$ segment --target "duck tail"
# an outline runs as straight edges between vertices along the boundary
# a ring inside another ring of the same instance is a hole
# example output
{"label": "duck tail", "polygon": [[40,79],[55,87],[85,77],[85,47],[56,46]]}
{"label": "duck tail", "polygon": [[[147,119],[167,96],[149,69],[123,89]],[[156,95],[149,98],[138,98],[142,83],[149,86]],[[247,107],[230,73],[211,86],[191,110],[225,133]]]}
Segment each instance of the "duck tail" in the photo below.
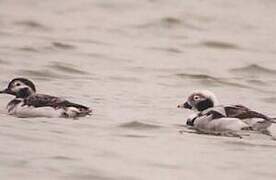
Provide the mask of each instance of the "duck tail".
{"label": "duck tail", "polygon": [[269,121],[272,123],[276,123],[276,118],[269,118]]}
{"label": "duck tail", "polygon": [[92,111],[93,112],[91,108],[84,108],[82,109],[81,109],[78,115],[81,116],[87,116],[88,114],[88,116],[92,115]]}
{"label": "duck tail", "polygon": [[82,108],[82,109],[74,107],[75,106],[69,106],[71,107],[67,107],[64,112],[63,111],[62,117],[71,118],[77,119],[79,117],[83,117],[92,115],[92,109],[88,108]]}

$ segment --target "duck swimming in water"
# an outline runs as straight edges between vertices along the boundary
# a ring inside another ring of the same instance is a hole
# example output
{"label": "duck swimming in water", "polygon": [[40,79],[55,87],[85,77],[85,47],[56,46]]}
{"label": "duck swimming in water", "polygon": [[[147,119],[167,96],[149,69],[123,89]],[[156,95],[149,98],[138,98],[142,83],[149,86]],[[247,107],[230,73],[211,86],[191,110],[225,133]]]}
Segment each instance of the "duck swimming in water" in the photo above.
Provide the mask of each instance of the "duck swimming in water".
{"label": "duck swimming in water", "polygon": [[229,131],[250,130],[259,131],[265,134],[271,135],[267,128],[271,126],[272,123],[275,123],[275,119],[267,116],[263,114],[252,110],[244,106],[240,105],[219,105],[216,96],[212,92],[205,90],[201,91],[195,91],[190,94],[184,104],[178,106],[179,108],[183,108],[193,110],[197,113],[188,118],[186,125],[194,127],[197,129],[211,131]]}
{"label": "duck swimming in water", "polygon": [[15,98],[9,102],[7,106],[8,114],[23,118],[32,117],[55,117],[74,118],[86,116],[91,115],[92,111],[89,107],[83,106],[58,97],[42,94],[36,94],[36,88],[33,82],[25,78],[16,78],[9,82],[8,87],[0,92],[3,94],[7,94],[15,96]]}

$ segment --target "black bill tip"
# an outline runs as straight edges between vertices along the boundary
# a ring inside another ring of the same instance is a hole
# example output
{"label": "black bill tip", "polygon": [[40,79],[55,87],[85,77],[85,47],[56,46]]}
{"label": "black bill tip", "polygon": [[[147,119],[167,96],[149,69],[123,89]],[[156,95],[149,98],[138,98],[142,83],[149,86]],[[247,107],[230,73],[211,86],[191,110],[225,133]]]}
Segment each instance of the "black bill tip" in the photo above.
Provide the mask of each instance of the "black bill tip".
{"label": "black bill tip", "polygon": [[187,102],[186,102],[183,104],[177,105],[177,108],[183,108],[188,109],[192,109],[192,106]]}
{"label": "black bill tip", "polygon": [[183,108],[188,109],[192,109],[192,106],[187,102],[186,101],[183,105]]}
{"label": "black bill tip", "polygon": [[0,93],[1,94],[14,94],[9,90],[11,89],[6,88],[8,89],[1,90]]}
{"label": "black bill tip", "polygon": [[7,91],[7,89],[3,89],[5,90],[1,90],[0,93],[1,94],[5,94]]}

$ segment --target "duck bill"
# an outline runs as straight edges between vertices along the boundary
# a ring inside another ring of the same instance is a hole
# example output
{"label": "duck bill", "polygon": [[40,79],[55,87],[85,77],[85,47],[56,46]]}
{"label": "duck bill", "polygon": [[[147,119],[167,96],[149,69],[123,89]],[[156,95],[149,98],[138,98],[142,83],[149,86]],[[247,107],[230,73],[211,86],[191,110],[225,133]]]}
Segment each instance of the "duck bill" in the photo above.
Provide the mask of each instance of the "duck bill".
{"label": "duck bill", "polygon": [[7,88],[8,89],[5,89],[1,91],[0,90],[0,94],[7,94],[14,95],[14,94],[11,90]]}
{"label": "duck bill", "polygon": [[192,106],[187,102],[185,102],[185,103],[177,106],[178,108],[191,109],[192,109]]}

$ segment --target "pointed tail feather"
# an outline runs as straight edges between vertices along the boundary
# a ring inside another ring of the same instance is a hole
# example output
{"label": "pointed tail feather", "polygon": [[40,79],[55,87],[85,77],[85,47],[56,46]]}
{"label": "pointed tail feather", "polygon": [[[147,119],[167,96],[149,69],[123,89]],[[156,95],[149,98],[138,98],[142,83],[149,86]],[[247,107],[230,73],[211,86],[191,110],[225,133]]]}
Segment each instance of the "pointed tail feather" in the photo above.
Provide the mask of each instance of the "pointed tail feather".
{"label": "pointed tail feather", "polygon": [[270,118],[270,122],[272,123],[276,123],[276,118]]}

